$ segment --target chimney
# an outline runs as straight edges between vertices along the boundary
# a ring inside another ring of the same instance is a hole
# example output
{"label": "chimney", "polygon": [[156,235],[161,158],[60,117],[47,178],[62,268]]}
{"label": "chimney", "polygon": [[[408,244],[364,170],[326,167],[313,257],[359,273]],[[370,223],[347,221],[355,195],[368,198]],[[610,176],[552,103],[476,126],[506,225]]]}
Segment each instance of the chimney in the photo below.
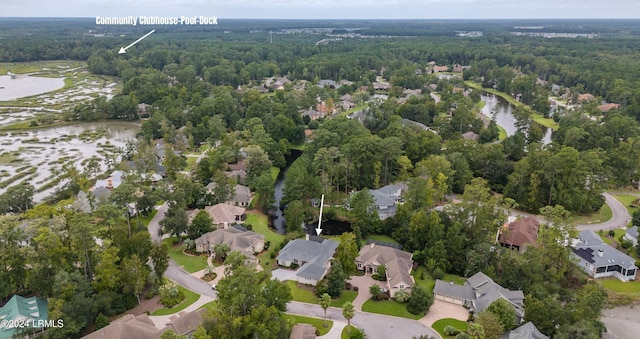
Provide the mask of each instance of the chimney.
{"label": "chimney", "polygon": [[112,179],[108,179],[107,182],[107,188],[113,188]]}
{"label": "chimney", "polygon": [[310,236],[309,235],[307,232],[305,235],[305,240],[309,241]]}
{"label": "chimney", "polygon": [[376,245],[375,244],[373,241],[370,245],[371,249],[372,248]]}
{"label": "chimney", "polygon": [[602,249],[598,249],[597,253],[599,257],[603,257],[604,252],[603,251]]}

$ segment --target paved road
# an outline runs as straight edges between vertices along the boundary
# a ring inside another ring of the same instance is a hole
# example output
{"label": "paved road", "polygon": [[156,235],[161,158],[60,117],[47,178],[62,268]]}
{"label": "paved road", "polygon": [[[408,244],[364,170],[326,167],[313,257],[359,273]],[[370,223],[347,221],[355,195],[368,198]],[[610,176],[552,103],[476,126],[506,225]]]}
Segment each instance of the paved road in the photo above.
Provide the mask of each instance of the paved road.
{"label": "paved road", "polygon": [[603,193],[606,202],[612,210],[612,218],[605,222],[596,224],[584,225],[577,225],[577,229],[580,231],[587,230],[608,230],[626,227],[631,220],[631,216],[629,215],[628,211],[624,205],[609,193]]}
{"label": "paved road", "polygon": [[[434,330],[415,320],[357,311],[351,322],[354,326],[365,329],[368,339],[374,339],[378,338],[382,339],[393,338],[410,338],[424,334],[430,336],[439,337]],[[324,318],[324,310],[318,305],[292,301],[287,306],[287,313],[302,315],[319,318]],[[327,311],[327,320],[345,321],[340,308],[330,307]]]}
{"label": "paved road", "polygon": [[161,237],[159,233],[160,228],[159,222],[164,218],[166,213],[168,209],[168,205],[166,202],[158,208],[158,212],[156,214],[148,224],[148,230],[154,243],[161,243]]}

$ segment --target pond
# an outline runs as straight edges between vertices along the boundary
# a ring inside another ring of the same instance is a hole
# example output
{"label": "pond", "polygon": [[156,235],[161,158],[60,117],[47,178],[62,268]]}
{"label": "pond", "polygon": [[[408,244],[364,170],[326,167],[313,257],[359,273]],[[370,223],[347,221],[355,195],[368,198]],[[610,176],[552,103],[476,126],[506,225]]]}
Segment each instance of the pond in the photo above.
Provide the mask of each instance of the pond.
{"label": "pond", "polygon": [[24,180],[33,185],[36,190],[34,201],[38,202],[42,201],[65,183],[59,179],[63,165],[72,165],[82,171],[88,160],[94,158],[100,163],[101,171],[106,171],[105,157],[116,152],[118,148],[123,147],[128,140],[134,139],[140,128],[139,124],[123,122],[99,122],[95,123],[85,123],[49,128],[30,130],[0,132],[0,195],[8,187]]}
{"label": "pond", "polygon": [[56,90],[64,87],[64,78],[50,78],[30,76],[19,75],[14,79],[7,75],[2,75],[0,78],[0,101],[7,101],[40,94]]}
{"label": "pond", "polygon": [[[481,112],[482,114],[494,119],[498,125],[505,129],[508,137],[516,133],[517,129],[515,123],[517,122],[512,114],[516,107],[502,98],[493,94],[483,92],[481,99],[485,104]],[[552,129],[542,126],[541,126],[544,133],[542,143],[546,144],[551,143]]]}

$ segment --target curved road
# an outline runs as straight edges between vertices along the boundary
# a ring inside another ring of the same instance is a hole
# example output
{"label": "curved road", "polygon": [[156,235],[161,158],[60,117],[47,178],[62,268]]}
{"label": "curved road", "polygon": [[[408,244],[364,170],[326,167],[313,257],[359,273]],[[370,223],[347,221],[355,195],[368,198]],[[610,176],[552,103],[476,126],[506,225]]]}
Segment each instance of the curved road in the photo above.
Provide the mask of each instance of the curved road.
{"label": "curved road", "polygon": [[608,230],[620,228],[625,228],[631,220],[631,216],[629,215],[628,211],[624,205],[609,193],[603,193],[606,203],[610,206],[612,213],[612,218],[605,222],[595,224],[581,225],[577,225],[577,229],[580,231],[587,230],[591,230],[595,231],[600,230]]}
{"label": "curved road", "polygon": [[[367,334],[367,338],[378,338],[382,339],[391,338],[408,338],[425,334],[439,339],[439,335],[432,329],[418,321],[405,318],[395,317],[365,312],[357,311],[351,323],[360,328],[363,328]],[[217,298],[216,292],[211,289],[211,285],[193,276],[177,265],[174,261],[170,259],[167,271],[165,272],[165,276],[180,285],[199,294],[208,296],[213,298]],[[287,313],[320,318],[324,318],[324,310],[318,305],[292,301],[287,304]],[[159,222],[164,218],[167,208],[168,208],[166,203],[158,208],[158,212],[150,222],[148,227],[153,243],[160,243],[162,239],[158,232],[160,228]],[[334,321],[346,322],[342,314],[342,309],[332,307],[327,310],[327,318]]]}

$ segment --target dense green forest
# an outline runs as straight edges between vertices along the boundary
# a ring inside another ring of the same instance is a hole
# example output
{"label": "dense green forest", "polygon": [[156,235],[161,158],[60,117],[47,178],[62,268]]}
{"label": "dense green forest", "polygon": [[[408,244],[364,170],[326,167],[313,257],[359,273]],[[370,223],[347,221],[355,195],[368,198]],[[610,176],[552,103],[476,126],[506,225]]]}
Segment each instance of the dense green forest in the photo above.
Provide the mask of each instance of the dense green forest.
{"label": "dense green forest", "polygon": [[[142,120],[140,140],[122,155],[124,160],[136,161],[142,174],[153,172],[152,141],[160,138],[181,151],[192,151],[203,145],[212,146],[186,177],[181,173],[187,162],[167,148],[168,184],[152,190],[143,177],[132,178],[112,195],[111,202],[90,215],[42,205],[32,208],[30,187],[0,195],[1,213],[26,213],[1,217],[3,244],[31,240],[28,246],[2,246],[0,258],[12,261],[0,268],[1,299],[23,290],[52,298],[51,312],[69,321],[69,327],[48,333],[52,337],[75,337],[100,316],[112,316],[136,305],[144,293],[159,294],[167,258],[167,247],[152,245],[146,228],[125,211],[133,195],[144,217],[158,201],[167,201],[170,209],[162,224],[165,233],[179,235],[186,231],[192,240],[209,229],[189,224],[184,210],[226,201],[233,183],[222,174],[228,165],[247,158],[246,184],[260,197],[254,206],[269,212],[274,198],[272,167],[284,169],[293,146],[305,150],[286,170],[282,202],[292,235],[299,231],[299,222],[316,218],[307,201],[325,194],[329,205],[339,206],[350,200],[350,208],[328,209],[328,217],[349,219],[357,243],[374,233],[388,235],[414,254],[414,260],[436,278],[451,273],[467,277],[481,270],[507,288],[525,291],[528,320],[533,321],[543,333],[560,338],[598,337],[603,329],[598,319],[607,295],[596,284],[587,283],[584,275],[570,260],[564,237],[576,235],[569,215],[597,212],[605,202],[601,194],[608,188],[628,187],[640,181],[640,57],[640,23],[633,21],[568,22],[561,32],[599,34],[591,39],[511,36],[515,21],[422,22],[229,21],[212,28],[120,27],[95,26],[90,20],[41,20],[36,26],[12,19],[0,19],[0,62],[68,59],[85,60],[91,73],[118,76],[123,91],[109,100],[99,97],[62,114],[66,121],[93,121],[107,119]],[[269,293],[243,302],[260,311],[235,311],[231,283],[220,284],[227,297],[215,315],[221,322],[205,321],[208,335],[234,334],[247,339],[260,327],[241,330],[230,326],[279,319],[263,333],[287,329],[280,317],[284,305],[276,304]],[[515,207],[544,216],[549,230],[539,241],[544,245],[524,253],[493,250],[496,231],[507,219],[506,209]],[[478,114],[481,91],[468,86],[470,81],[520,99],[514,114],[518,131],[500,141],[496,122],[484,123]],[[367,190],[400,181],[408,182],[408,192],[394,217],[380,221]],[[300,113],[321,104],[334,108],[348,93],[362,109],[360,120],[339,116],[314,120]],[[337,33],[358,27],[357,33],[375,37],[344,39],[316,45],[324,36],[314,33],[290,33],[286,30],[330,27]],[[57,198],[68,198],[91,185],[89,175],[70,170],[65,175],[71,180]],[[440,80],[426,65],[468,65],[461,77]],[[552,117],[558,124],[550,144],[542,144],[542,129],[534,116]],[[264,277],[235,264],[233,279],[262,282]],[[120,56],[118,48],[153,28],[158,32]],[[550,96],[562,97],[573,108],[551,113]],[[463,202],[436,212],[433,208],[444,203],[455,193]],[[268,86],[264,79],[287,76],[281,90]],[[315,86],[322,79],[351,82],[340,86]],[[601,100],[621,105],[605,113],[597,108]],[[484,31],[476,38],[456,36],[456,31]],[[379,76],[390,83],[388,91],[374,89]],[[578,97],[586,92],[596,96],[591,102],[579,102]],[[98,236],[108,244],[97,251],[92,239]],[[212,180],[219,184],[212,195],[203,188]],[[478,135],[477,141],[461,137],[469,131]],[[26,231],[19,228],[23,220],[32,220]],[[558,32],[556,23],[546,26],[545,31]],[[418,95],[405,97],[405,90],[417,90]],[[150,108],[140,112],[140,103]],[[143,264],[151,257],[152,267]]]}

